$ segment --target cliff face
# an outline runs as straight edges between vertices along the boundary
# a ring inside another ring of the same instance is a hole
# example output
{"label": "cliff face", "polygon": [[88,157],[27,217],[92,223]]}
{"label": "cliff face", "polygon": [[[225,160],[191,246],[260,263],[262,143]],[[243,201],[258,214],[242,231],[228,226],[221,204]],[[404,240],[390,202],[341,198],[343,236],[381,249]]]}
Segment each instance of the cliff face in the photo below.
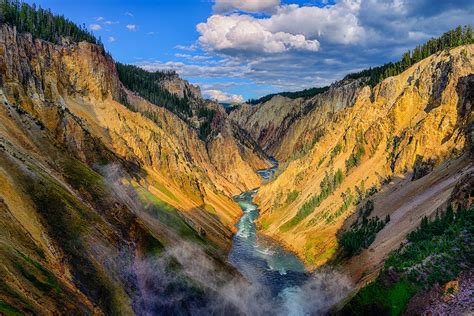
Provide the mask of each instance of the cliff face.
{"label": "cliff face", "polygon": [[[76,314],[99,314],[144,312],[143,307],[171,312],[188,308],[178,304],[203,305],[217,283],[234,275],[218,257],[229,247],[233,226],[241,211],[230,196],[260,185],[255,169],[268,163],[250,140],[235,135],[224,111],[213,120],[213,138],[203,143],[195,129],[166,109],[153,105],[123,88],[117,76],[113,60],[97,46],[87,43],[55,45],[20,34],[8,26],[0,25],[0,206],[1,298],[8,308],[28,313],[72,311]],[[214,269],[215,278],[209,283],[200,276],[185,275],[179,256],[168,256],[151,265],[147,258],[151,254],[159,254],[184,242],[190,242],[194,245],[186,253],[202,256],[201,261]],[[169,268],[176,271],[171,279],[162,279]],[[200,248],[209,248],[216,258],[210,257]],[[125,97],[128,101],[127,106],[120,103]],[[173,260],[178,260],[178,267],[172,265]],[[197,295],[204,288],[206,294]],[[178,302],[172,297],[182,297]]]}
{"label": "cliff face", "polygon": [[328,91],[306,100],[300,99],[291,99],[278,95],[263,104],[255,105],[244,104],[230,114],[230,118],[243,128],[258,142],[260,146],[283,163],[307,153],[317,141],[320,136],[324,133],[325,127],[335,113],[342,109],[353,105],[356,97],[362,88],[360,80],[349,82],[339,82],[332,85]]}
{"label": "cliff face", "polygon": [[[472,165],[469,153],[472,149],[472,91],[474,76],[474,46],[470,45],[436,54],[420,62],[398,76],[388,78],[373,88],[356,84],[335,87],[314,99],[328,100],[293,122],[279,144],[271,152],[281,159],[288,157],[287,148],[294,148],[298,142],[307,143],[311,135],[315,140],[308,149],[290,161],[275,180],[261,188],[256,198],[263,210],[260,222],[262,231],[281,241],[296,252],[311,266],[321,265],[334,255],[337,244],[336,234],[356,208],[352,203],[358,198],[363,199],[378,190],[384,191],[371,197],[375,202],[375,213],[381,218],[391,213],[392,220],[379,234],[374,244],[380,243],[369,261],[376,266],[390,250],[397,247],[409,231],[415,228],[423,215],[430,215],[446,201],[458,178],[470,170]],[[309,202],[311,198],[321,195],[325,177],[331,181],[330,195]],[[250,122],[267,104],[263,104],[254,109],[246,122]],[[297,101],[291,101],[289,108],[295,109]],[[442,168],[448,168],[444,174]],[[415,209],[415,213],[407,211]]]}
{"label": "cliff face", "polygon": [[192,99],[201,99],[202,97],[201,92],[199,87],[191,84],[185,80],[183,80],[176,74],[166,77],[159,83],[170,92],[177,95],[181,98],[187,96]]}
{"label": "cliff face", "polygon": [[[148,170],[147,177],[158,186],[163,186],[172,191],[176,198],[160,196],[171,204],[183,210],[190,210],[210,205],[218,212],[223,211],[221,220],[230,228],[239,211],[229,197],[259,185],[259,179],[255,172],[255,167],[267,165],[262,155],[258,156],[253,148],[246,146],[229,131],[229,123],[222,113],[216,120],[216,137],[207,144],[200,140],[195,130],[169,111],[151,104],[125,90],[119,82],[112,59],[103,53],[99,47],[86,43],[57,46],[41,41],[34,41],[27,35],[19,35],[5,25],[1,29],[3,89],[6,99],[41,122],[56,138],[57,142],[63,144],[85,163],[90,160],[83,140],[88,132],[115,154]],[[124,94],[128,96],[130,109],[116,101],[122,99]],[[226,146],[222,148],[222,154],[218,154],[220,146]],[[244,161],[243,156],[250,162]]]}

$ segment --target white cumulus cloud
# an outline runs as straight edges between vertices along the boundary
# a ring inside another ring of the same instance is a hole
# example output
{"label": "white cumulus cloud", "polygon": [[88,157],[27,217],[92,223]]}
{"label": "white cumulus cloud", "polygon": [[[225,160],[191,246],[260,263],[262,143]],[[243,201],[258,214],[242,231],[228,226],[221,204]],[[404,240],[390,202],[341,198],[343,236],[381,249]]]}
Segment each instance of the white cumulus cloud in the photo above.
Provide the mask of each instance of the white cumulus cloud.
{"label": "white cumulus cloud", "polygon": [[102,27],[98,24],[90,24],[89,27],[91,30],[97,31],[102,29]]}
{"label": "white cumulus cloud", "polygon": [[249,15],[232,15],[230,16],[216,15],[209,17],[206,23],[202,23],[197,26],[197,29],[201,34],[199,42],[207,48],[216,51],[226,51],[266,53],[280,53],[291,50],[314,51],[319,51],[319,43],[316,39],[308,40],[303,34],[293,34],[281,31],[272,32],[268,27],[264,25],[263,20],[255,18]]}
{"label": "white cumulus cloud", "polygon": [[228,93],[218,90],[203,90],[203,95],[208,98],[213,100],[217,100],[218,102],[222,102],[231,103],[229,102],[243,103],[244,99],[242,95],[232,94]]}
{"label": "white cumulus cloud", "polygon": [[[307,51],[312,52],[319,51],[321,42],[346,45],[360,43],[365,37],[365,32],[358,17],[361,6],[361,0],[341,0],[335,4],[321,7],[313,6],[300,6],[296,4],[286,5],[279,5],[279,1],[275,1],[272,15],[259,17],[251,14],[230,14],[220,13],[210,16],[206,22],[197,25],[197,30],[200,34],[199,41],[206,49],[231,55],[248,52],[259,53],[281,53],[291,51]],[[215,6],[233,3],[236,9],[240,1],[217,1]],[[258,2],[252,1],[241,1],[250,6]]]}
{"label": "white cumulus cloud", "polygon": [[262,12],[270,12],[280,5],[280,0],[214,0],[215,3],[213,7],[214,11],[218,13],[227,13],[235,11],[242,11],[255,13]]}
{"label": "white cumulus cloud", "polygon": [[108,37],[108,42],[111,43],[116,41],[115,37],[111,36]]}
{"label": "white cumulus cloud", "polygon": [[126,27],[129,31],[136,31],[138,29],[137,25],[133,24],[127,24]]}
{"label": "white cumulus cloud", "polygon": [[361,0],[342,0],[333,5],[322,7],[290,5],[280,7],[277,12],[268,19],[261,19],[261,23],[271,32],[285,32],[293,34],[301,34],[308,38],[323,40],[331,43],[344,44],[355,44],[361,41],[364,37],[365,30],[360,24],[358,16],[360,9]]}

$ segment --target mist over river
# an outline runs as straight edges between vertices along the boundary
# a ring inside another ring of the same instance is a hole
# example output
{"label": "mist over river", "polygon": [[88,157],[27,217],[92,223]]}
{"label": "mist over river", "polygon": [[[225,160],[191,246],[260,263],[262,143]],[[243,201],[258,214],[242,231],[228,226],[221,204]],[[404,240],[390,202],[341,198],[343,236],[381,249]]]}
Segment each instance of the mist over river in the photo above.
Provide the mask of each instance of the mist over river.
{"label": "mist over river", "polygon": [[[237,231],[233,239],[233,245],[229,255],[229,262],[240,271],[248,281],[269,293],[276,312],[282,315],[310,315],[326,313],[332,302],[339,297],[347,283],[343,277],[332,272],[309,273],[300,259],[293,253],[285,249],[275,241],[263,235],[258,233],[255,222],[259,215],[259,211],[257,205],[253,203],[253,198],[259,189],[255,189],[241,194],[234,198],[244,213],[236,225]],[[278,162],[272,158],[273,167],[257,171],[265,180],[269,180],[275,172],[278,166]]]}

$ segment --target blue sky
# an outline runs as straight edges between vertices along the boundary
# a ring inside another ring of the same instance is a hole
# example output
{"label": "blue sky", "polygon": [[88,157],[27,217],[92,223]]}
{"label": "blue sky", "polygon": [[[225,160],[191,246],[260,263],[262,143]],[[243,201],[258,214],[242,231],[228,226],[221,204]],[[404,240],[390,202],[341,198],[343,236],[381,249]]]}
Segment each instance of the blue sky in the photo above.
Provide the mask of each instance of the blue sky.
{"label": "blue sky", "polygon": [[455,1],[415,0],[304,0],[220,0],[90,1],[28,0],[65,16],[79,24],[84,24],[102,39],[107,50],[120,62],[136,64],[148,70],[163,69],[175,69],[182,77],[200,86],[205,96],[224,101],[238,101],[280,91],[293,91],[311,87],[325,85],[342,78],[346,73],[398,59],[402,52],[446,31],[452,27],[474,22],[474,0]]}

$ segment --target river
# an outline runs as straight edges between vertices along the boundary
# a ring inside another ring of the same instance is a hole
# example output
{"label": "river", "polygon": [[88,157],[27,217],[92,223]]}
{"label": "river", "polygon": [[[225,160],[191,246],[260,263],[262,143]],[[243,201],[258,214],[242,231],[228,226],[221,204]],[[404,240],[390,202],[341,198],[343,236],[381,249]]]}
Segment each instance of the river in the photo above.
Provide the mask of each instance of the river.
{"label": "river", "polygon": [[[286,296],[291,295],[291,291],[301,285],[308,279],[308,275],[303,264],[296,255],[284,249],[280,244],[257,232],[255,221],[259,215],[259,211],[257,207],[253,202],[253,198],[259,189],[255,189],[241,194],[234,199],[241,207],[243,212],[242,216],[236,225],[237,231],[233,239],[233,244],[229,256],[230,263],[240,271],[244,277],[251,282],[264,287],[270,291],[274,299],[276,304],[283,302]],[[272,159],[273,165],[271,168],[257,171],[263,178],[268,180],[275,172],[278,166],[277,160]]]}

